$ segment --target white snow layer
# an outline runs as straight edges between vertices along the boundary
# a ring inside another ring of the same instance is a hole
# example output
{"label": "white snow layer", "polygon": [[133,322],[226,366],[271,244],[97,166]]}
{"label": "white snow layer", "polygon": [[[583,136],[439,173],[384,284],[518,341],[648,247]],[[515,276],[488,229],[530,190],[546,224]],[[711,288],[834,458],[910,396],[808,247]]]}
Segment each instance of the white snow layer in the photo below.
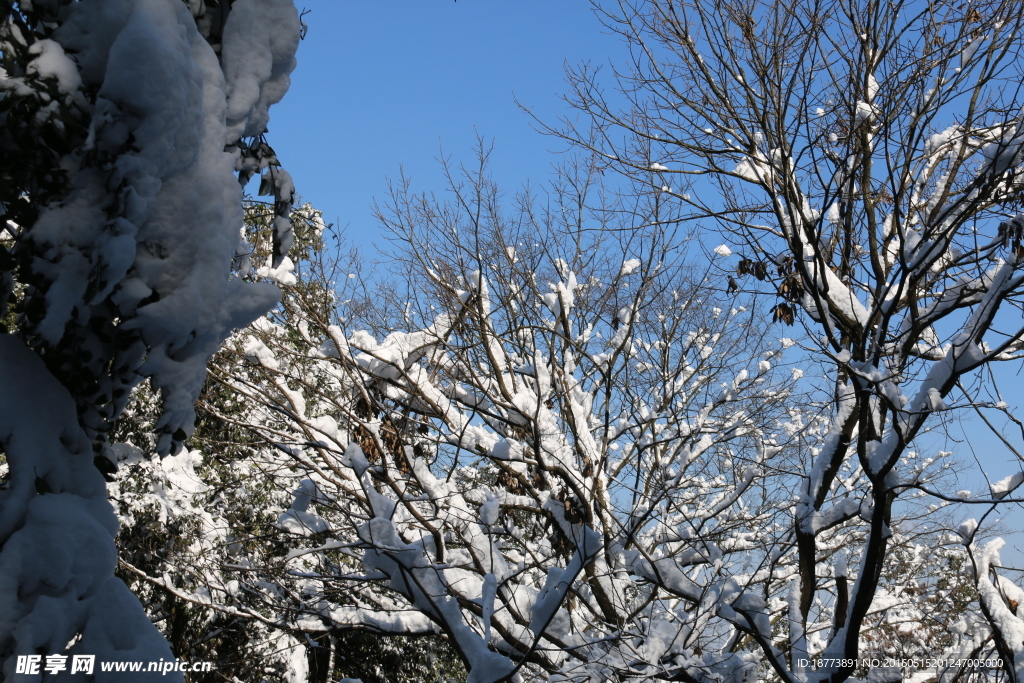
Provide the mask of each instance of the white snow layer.
{"label": "white snow layer", "polygon": [[295,56],[298,46],[300,31],[299,20],[292,0],[237,0],[232,6],[223,34],[222,60],[224,76],[227,82],[227,119],[230,143],[241,137],[259,135],[265,130],[269,121],[268,108],[283,97],[290,84],[290,74],[296,64]]}
{"label": "white snow layer", "polygon": [[34,73],[44,80],[51,78],[57,80],[59,92],[70,94],[81,88],[82,81],[77,68],[72,60],[67,56],[59,43],[48,39],[36,41],[29,49],[30,54],[38,55],[29,64],[26,71],[30,74]]}
{"label": "white snow layer", "polygon": [[[10,487],[0,493],[0,651],[9,655],[0,666],[3,680],[13,680],[17,655],[35,654],[43,650],[49,654],[93,654],[99,660],[171,660],[170,648],[146,616],[139,601],[114,574],[117,556],[113,540],[119,524],[107,499],[104,480],[93,464],[93,453],[88,439],[78,425],[74,400],[45,367],[41,359],[12,335],[0,335],[0,434],[12,472]],[[161,680],[158,675],[138,674],[136,681]],[[78,633],[82,637],[68,650],[68,643]]]}
{"label": "white snow layer", "polygon": [[[45,342],[57,342],[71,319],[87,320],[91,307],[111,296],[124,329],[138,331],[148,351],[141,369],[164,394],[165,451],[175,430],[191,431],[194,401],[203,383],[207,360],[231,330],[245,325],[278,301],[273,284],[251,285],[229,276],[242,222],[241,189],[234,174],[234,157],[224,150],[240,136],[264,131],[268,107],[284,94],[298,41],[299,21],[291,0],[239,0],[233,4],[223,35],[223,67],[181,0],[82,0],[65,6],[53,40],[39,42],[27,70],[75,97],[96,92],[87,142],[64,160],[71,188],[64,200],[44,208],[29,236],[37,253],[47,253],[32,266],[47,283],[45,316],[38,329]],[[0,335],[0,438],[10,465],[10,484],[0,495],[0,586],[0,679],[12,679],[18,654],[93,654],[99,660],[171,660],[170,650],[128,588],[114,576],[117,523],[87,437],[78,423],[74,399],[51,375],[38,356],[12,335]],[[133,673],[133,681],[181,681],[181,674]],[[100,290],[87,293],[99,273]],[[89,165],[96,157],[106,160],[102,167]],[[96,681],[109,679],[97,670]]]}
{"label": "white snow layer", "polygon": [[[242,220],[241,190],[234,175],[234,158],[224,148],[237,138],[237,131],[266,126],[266,106],[279,98],[286,81],[284,49],[297,43],[298,21],[290,0],[242,0],[234,4],[225,29],[224,71],[183,4],[174,0],[86,0],[70,5],[68,19],[55,34],[66,52],[75,55],[83,85],[98,91],[87,147],[116,157],[109,175],[87,167],[74,175],[68,200],[44,209],[30,237],[54,255],[34,266],[53,282],[46,293],[47,313],[38,331],[51,343],[59,339],[76,309],[79,315],[112,292],[125,328],[138,330],[150,351],[142,370],[164,394],[166,431],[191,431],[192,405],[202,385],[206,361],[232,329],[243,326],[276,303],[278,291],[270,284],[248,284],[229,276]],[[83,302],[92,272],[102,271],[106,288]],[[53,49],[45,65],[60,78],[64,64]],[[109,219],[115,201],[124,205],[123,215]],[[108,193],[109,187],[122,187],[119,198]],[[260,50],[270,50],[275,56],[259,58]],[[251,40],[243,35],[243,29],[254,32]],[[227,126],[229,103],[232,129]]]}
{"label": "white snow layer", "polygon": [[637,270],[641,265],[641,261],[638,259],[630,259],[623,262],[619,273],[619,277],[628,275]]}
{"label": "white snow layer", "polygon": [[1018,472],[990,485],[991,494],[993,498],[998,500],[1004,498],[1021,485],[1024,481],[1024,472]]}

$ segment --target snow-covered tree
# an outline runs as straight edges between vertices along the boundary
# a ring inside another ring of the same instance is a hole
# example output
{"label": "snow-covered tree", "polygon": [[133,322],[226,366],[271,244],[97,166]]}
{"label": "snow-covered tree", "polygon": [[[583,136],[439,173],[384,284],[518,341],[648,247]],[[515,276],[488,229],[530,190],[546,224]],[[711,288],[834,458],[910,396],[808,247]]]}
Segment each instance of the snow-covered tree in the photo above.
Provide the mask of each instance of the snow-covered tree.
{"label": "snow-covered tree", "polygon": [[[117,519],[107,499],[103,471],[108,469],[105,436],[143,377],[160,393],[159,451],[176,451],[193,429],[194,403],[203,384],[206,363],[232,329],[246,325],[279,300],[274,286],[244,282],[230,273],[240,245],[242,180],[262,169],[283,213],[291,197],[290,181],[263,140],[269,109],[286,91],[301,28],[292,0],[237,0],[232,4],[173,0],[6,0],[0,32],[0,146],[3,152],[0,203],[6,226],[0,242],[0,298],[6,326],[0,338],[0,436],[5,462],[0,499],[0,666],[4,680],[13,678],[17,655],[96,655],[97,661],[170,659],[171,654],[136,599],[114,575]],[[276,243],[288,245],[287,225],[278,222]]]}
{"label": "snow-covered tree", "polygon": [[[768,562],[784,577],[794,574],[793,564],[764,550],[785,544],[787,505],[798,470],[791,445],[820,438],[807,423],[821,423],[794,406],[783,342],[767,342],[757,309],[714,293],[702,268],[686,260],[686,240],[659,225],[659,204],[590,212],[583,201],[601,191],[585,166],[553,189],[545,201],[522,194],[509,212],[481,170],[461,179],[451,170],[453,201],[438,203],[396,185],[391,206],[380,213],[398,238],[390,311],[378,312],[358,299],[359,273],[338,275],[339,301],[325,309],[321,289],[304,286],[293,262],[256,271],[281,283],[287,293],[281,310],[237,339],[237,353],[248,362],[217,361],[212,375],[242,411],[209,405],[211,417],[249,432],[250,461],[290,495],[276,517],[278,554],[255,550],[236,537],[220,556],[196,554],[210,604],[226,612],[245,612],[322,642],[350,630],[409,635],[442,635],[469,668],[469,681],[500,680],[512,674],[551,680],[593,674],[607,678],[676,675],[692,667],[721,672],[757,670],[749,653],[723,651],[724,631],[712,621],[720,601],[767,610],[763,595],[783,596],[788,583],[763,570]],[[656,583],[661,576],[699,605],[684,604]]]}
{"label": "snow-covered tree", "polygon": [[[596,153],[605,167],[625,174],[637,192],[661,195],[681,219],[717,227],[731,256],[717,274],[723,288],[772,294],[775,322],[796,327],[802,348],[825,363],[835,402],[821,444],[807,451],[804,476],[788,509],[793,518],[788,530],[795,566],[785,647],[740,609],[718,614],[738,632],[759,642],[760,656],[783,681],[842,681],[854,673],[858,656],[873,654],[864,632],[884,592],[882,582],[894,556],[897,521],[908,504],[920,497],[949,501],[964,499],[988,513],[1011,500],[1024,475],[1013,475],[976,496],[924,482],[923,433],[955,411],[1006,411],[993,378],[1021,355],[1024,216],[1018,213],[1024,160],[1021,80],[1024,15],[1013,2],[877,2],[873,0],[619,0],[597,8],[632,47],[633,63],[615,74],[616,97],[606,97],[600,76],[588,67],[570,71],[570,100],[584,116],[548,130]],[[963,652],[999,657],[1010,681],[1024,677],[1024,622],[1015,612],[1023,593],[997,569],[1001,541],[975,542],[981,526],[971,518],[958,527],[980,598],[976,619],[964,633]],[[824,537],[840,528],[863,523],[863,533],[849,537],[843,563]],[[813,639],[829,604],[834,604],[830,626]],[[651,579],[685,600],[688,597],[663,577]],[[899,671],[875,671],[873,676],[898,677]],[[943,679],[963,672],[938,672]]]}
{"label": "snow-covered tree", "polygon": [[[584,165],[541,201],[522,194],[509,212],[480,169],[464,178],[451,174],[453,201],[440,202],[397,185],[381,216],[396,233],[394,277],[374,296],[355,261],[309,260],[321,228],[315,212],[296,222],[290,259],[274,269],[267,240],[254,239],[251,274],[280,283],[286,292],[281,308],[237,335],[214,361],[191,451],[149,462],[122,445],[116,497],[137,551],[124,563],[166,634],[225,656],[242,678],[268,668],[297,681],[361,674],[365,680],[400,680],[405,673],[351,660],[368,652],[392,652],[417,665],[421,676],[442,679],[458,673],[440,662],[458,651],[474,680],[566,680],[597,675],[602,681],[777,677],[762,649],[791,653],[799,606],[799,559],[794,516],[808,469],[832,438],[833,402],[816,403],[794,389],[800,373],[828,375],[828,364],[807,364],[791,340],[766,338],[757,298],[716,293],[715,264],[732,256],[723,248],[707,252],[683,233],[671,244],[660,194],[625,211],[587,211],[585,199],[600,190]],[[991,647],[968,568],[970,551],[924,500],[900,503],[890,521],[889,551],[859,634],[866,651],[876,656],[984,655]],[[860,562],[855,550],[870,537],[870,518],[835,515],[816,529],[825,573],[804,631],[809,650],[819,652],[846,610]],[[908,452],[905,464],[922,485],[944,486],[949,453],[927,458]],[[832,504],[871,485],[862,468],[844,462]],[[178,530],[171,544],[146,527]],[[906,674],[935,675],[924,663]],[[687,241],[704,263],[683,254]]]}

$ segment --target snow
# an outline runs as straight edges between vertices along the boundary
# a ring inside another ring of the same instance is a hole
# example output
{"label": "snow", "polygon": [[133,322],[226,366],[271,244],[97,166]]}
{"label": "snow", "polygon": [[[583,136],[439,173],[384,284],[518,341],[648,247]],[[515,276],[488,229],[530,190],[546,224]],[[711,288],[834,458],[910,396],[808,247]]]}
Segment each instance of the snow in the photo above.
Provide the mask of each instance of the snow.
{"label": "snow", "polygon": [[844,549],[836,553],[836,557],[833,569],[835,577],[846,577],[849,575],[848,560],[848,554]]}
{"label": "snow", "polygon": [[497,520],[500,508],[497,500],[492,492],[488,491],[484,504],[481,506],[480,517],[481,524],[489,527],[495,524]]}
{"label": "snow", "polygon": [[1017,472],[1002,479],[990,485],[990,490],[993,498],[997,500],[1004,498],[1018,488],[1024,481],[1024,472]]}
{"label": "snow", "polygon": [[800,581],[794,578],[790,583],[787,597],[788,607],[788,632],[793,654],[792,658],[795,664],[795,673],[802,674],[806,666],[800,666],[798,663],[807,659],[807,641],[805,629],[800,619]]}
{"label": "snow", "polygon": [[[337,390],[327,411],[293,387],[313,387],[305,378],[274,379],[295,368],[264,326],[239,335],[247,372],[267,379],[259,387],[277,407],[271,442],[304,468],[321,448],[331,470],[302,472],[292,498],[274,509],[278,526],[298,536],[331,533],[287,554],[288,561],[309,560],[326,549],[364,563],[361,587],[350,594],[355,605],[312,606],[303,623],[350,624],[396,632],[443,632],[471,664],[470,681],[493,680],[512,670],[509,652],[532,652],[537,663],[569,661],[553,680],[611,680],[631,666],[637,679],[697,670],[709,680],[753,680],[756,665],[726,656],[739,626],[780,642],[770,623],[785,625],[783,591],[795,568],[789,540],[791,511],[824,551],[820,597],[827,600],[828,553],[866,528],[856,517],[875,510],[858,489],[865,474],[845,471],[863,453],[848,442],[864,435],[850,419],[868,390],[903,408],[896,359],[854,365],[834,402],[792,412],[782,427],[744,414],[750,404],[797,405],[768,377],[777,356],[739,358],[744,349],[722,352],[732,330],[699,330],[683,349],[652,338],[675,310],[657,311],[581,273],[582,288],[566,261],[550,259],[562,280],[532,299],[539,317],[523,326],[489,292],[483,272],[458,273],[452,320],[421,331],[375,333],[304,328],[288,342],[311,344],[305,357],[326,377],[346,380],[408,414],[423,416],[438,433],[390,453],[364,452],[344,421],[353,396]],[[104,84],[109,65],[87,50],[77,50],[87,85],[103,93],[90,145],[108,152],[137,132],[142,146],[119,156],[132,210],[108,225],[106,208],[89,199],[99,186],[85,178],[65,206],[51,208],[41,225],[55,237],[72,217],[87,227],[81,243],[62,250],[58,264],[40,265],[54,281],[44,336],[54,341],[72,327],[91,272],[105,273],[96,304],[114,291],[128,330],[138,330],[152,352],[144,370],[168,396],[168,428],[185,425],[206,358],[226,332],[275,300],[271,288],[253,288],[215,272],[219,257],[238,244],[233,211],[208,212],[211,201],[236,202],[223,146],[267,126],[267,107],[284,88],[294,61],[291,34],[295,9],[281,0],[238,0],[225,28],[223,75],[200,41],[167,46],[163,78],[181,85],[182,100],[173,112],[138,78]],[[808,250],[794,255],[827,305],[817,321],[887,334],[870,289],[839,279],[822,259],[823,232],[842,218],[834,193],[779,208],[797,218],[785,238]],[[829,625],[798,623],[799,582],[792,581],[790,637],[795,654],[821,651]],[[797,165],[776,149],[740,160],[736,174],[762,183]],[[198,454],[187,450],[162,461],[168,477],[197,493],[203,489],[194,476]],[[935,373],[904,412],[944,409],[938,387],[951,384]],[[927,229],[902,228],[893,258],[926,250]],[[36,71],[58,81],[72,60],[43,46]],[[278,284],[296,284],[295,264],[283,256],[257,273]],[[624,279],[642,267],[626,250],[600,262]],[[713,296],[698,305],[709,326],[732,324]],[[321,486],[326,482],[356,502],[333,513]],[[769,505],[758,499],[777,494],[766,474],[781,469],[792,486]],[[267,171],[276,197],[295,193],[288,174]],[[393,425],[382,416],[360,423],[366,434],[379,438]],[[514,527],[533,515],[556,526],[552,534]],[[871,466],[886,461],[892,440],[867,446]],[[622,366],[636,386],[602,392]],[[210,253],[187,259],[175,240],[178,235]],[[1022,482],[1012,477],[992,486],[993,497],[1004,497]],[[497,484],[493,473],[520,476],[526,490]],[[158,15],[162,0],[123,1]],[[865,103],[870,118],[878,83],[870,76]],[[277,215],[274,229],[286,245],[291,225]],[[162,130],[171,129],[192,146],[172,145]],[[119,50],[140,49],[139,27]],[[145,125],[121,115],[138,103]],[[845,550],[835,560],[834,576],[846,575]],[[496,268],[518,256],[499,246]],[[95,529],[82,528],[80,537],[110,541]],[[799,442],[800,454],[784,451],[783,440]],[[685,645],[699,642],[709,651],[704,658]],[[724,243],[712,251],[725,259],[734,254]],[[200,214],[200,229],[178,226]],[[886,484],[917,475],[903,469]],[[452,453],[463,464],[443,472]],[[950,372],[960,366],[952,360],[935,365]],[[852,357],[843,349],[834,356],[847,365]],[[22,474],[10,496],[29,484]],[[359,528],[344,539],[338,526]],[[662,368],[658,353],[678,368]],[[820,329],[804,339],[813,348]],[[638,504],[622,512],[634,492]],[[981,346],[963,346],[977,358]],[[110,31],[111,46],[124,32]]]}
{"label": "snow", "polygon": [[869,74],[867,78],[867,89],[866,93],[868,102],[872,102],[876,97],[879,87],[878,82],[873,74]]}
{"label": "snow", "polygon": [[[230,331],[247,323],[276,302],[277,292],[271,285],[250,285],[228,275],[241,222],[241,189],[234,177],[234,157],[223,150],[226,143],[224,78],[217,60],[182,4],[163,0],[120,0],[121,9],[108,15],[97,2],[77,2],[57,36],[67,49],[75,51],[85,86],[97,88],[96,110],[87,144],[99,150],[120,150],[130,135],[133,144],[119,156],[114,178],[108,180],[86,172],[74,174],[69,202],[45,209],[31,235],[35,242],[58,245],[50,265],[39,266],[52,283],[46,293],[48,311],[38,328],[45,341],[54,342],[61,336],[78,301],[85,292],[95,264],[102,267],[104,288],[91,302],[120,285],[119,301],[126,330],[137,330],[150,351],[141,370],[165,395],[163,450],[171,447],[170,433],[191,431],[192,405],[202,384],[205,363]],[[110,223],[96,198],[106,197],[106,184],[123,184],[127,201],[125,215]],[[121,23],[110,24],[109,16],[118,16]]]}
{"label": "snow", "polygon": [[749,181],[758,183],[768,179],[770,175],[767,170],[762,168],[762,162],[754,159],[747,158],[738,163],[733,172],[742,178]]}
{"label": "snow", "polygon": [[968,43],[960,54],[960,68],[962,69],[967,67],[974,57],[978,50],[988,37],[984,35],[979,35]]}
{"label": "snow", "polygon": [[250,335],[246,339],[243,352],[246,357],[256,363],[271,370],[277,370],[280,366],[272,350],[260,339],[254,335]]}
{"label": "snow", "polygon": [[[470,670],[467,683],[490,683],[501,679],[513,672],[514,664],[503,655],[488,649],[487,642],[470,627],[456,601],[451,596],[443,574],[433,569],[419,547],[404,542],[390,520],[376,516],[360,527],[359,536],[373,547],[365,554],[364,562],[368,568],[380,571],[391,577],[390,586],[407,597],[418,609],[446,626],[446,630],[468,662]],[[484,580],[480,593],[482,602],[491,589]]]}
{"label": "snow", "polygon": [[[0,648],[8,657],[0,666],[5,678],[14,678],[15,655],[39,652],[96,654],[97,659],[148,659],[171,658],[170,650],[143,612],[141,604],[113,574],[117,559],[114,540],[118,524],[107,498],[104,480],[93,464],[89,441],[78,425],[74,400],[46,369],[41,359],[13,335],[0,335],[0,432],[10,467],[9,487],[0,491]],[[72,649],[65,649],[76,632],[82,636]],[[40,479],[51,493],[36,494]]]}
{"label": "snow", "polygon": [[972,543],[979,524],[976,519],[972,518],[964,521],[958,526],[957,531],[963,541],[964,544],[968,544]]}
{"label": "snow", "polygon": [[945,410],[948,408],[942,399],[942,397],[937,388],[931,386],[927,391],[927,400],[929,408],[934,411]]}
{"label": "snow", "polygon": [[839,501],[827,509],[811,513],[805,520],[805,528],[816,535],[857,515],[861,508],[861,500],[852,497],[848,497]]}
{"label": "snow", "polygon": [[49,39],[42,39],[30,46],[29,53],[37,56],[31,60],[26,69],[27,73],[36,74],[43,79],[53,79],[57,81],[59,91],[68,94],[73,93],[82,87],[82,79],[74,62],[67,56],[59,43]]}
{"label": "snow", "polygon": [[294,494],[294,500],[289,509],[280,515],[277,521],[279,527],[291,533],[302,535],[310,535],[324,532],[329,530],[329,523],[317,514],[309,510],[310,502],[323,499],[323,495],[312,480],[304,479]]}
{"label": "snow", "polygon": [[620,277],[632,274],[634,272],[641,266],[641,261],[638,259],[630,259],[625,261],[624,261],[619,272]]}
{"label": "snow", "polygon": [[925,155],[930,157],[958,138],[961,131],[960,126],[950,126],[950,127],[929,137],[924,148]]}
{"label": "snow", "polygon": [[1024,641],[1024,621],[1010,610],[1006,602],[1011,599],[1019,605],[1024,599],[1024,591],[1002,576],[990,572],[991,567],[1001,565],[1000,550],[1006,544],[1003,539],[997,537],[975,552],[975,560],[977,567],[975,574],[979,596],[990,617],[991,623],[1010,646],[1017,660],[1015,668],[1018,676],[1021,669],[1020,658]]}
{"label": "snow", "polygon": [[186,495],[192,495],[200,493],[209,489],[202,481],[194,469],[202,462],[202,454],[195,450],[183,449],[176,455],[170,455],[163,458],[159,462],[168,483]]}
{"label": "snow", "polygon": [[300,27],[298,15],[292,0],[235,0],[223,30],[221,59],[226,87],[227,105],[228,144],[244,136],[253,136],[263,133],[269,121],[269,107],[281,99],[289,87],[290,75],[296,64],[295,55],[299,44]]}
{"label": "snow", "polygon": [[864,122],[871,122],[877,114],[875,108],[867,102],[862,101],[858,101],[855,106],[855,125],[859,125]]}
{"label": "snow", "polygon": [[364,454],[360,446],[356,443],[352,441],[347,447],[341,459],[343,465],[351,468],[355,471],[357,478],[362,478],[365,472],[369,467],[369,463]]}
{"label": "snow", "polygon": [[602,544],[600,536],[594,531],[584,527],[583,536],[576,552],[565,568],[549,567],[544,586],[532,608],[529,629],[538,636],[555,620],[556,612],[563,603],[567,594],[576,578],[583,568],[598,551]]}
{"label": "snow", "polygon": [[494,612],[494,604],[497,588],[497,579],[493,573],[487,573],[484,578],[481,599],[481,605],[482,611],[481,620],[483,624],[484,632],[483,638],[485,643],[489,643],[490,639],[491,619]]}
{"label": "snow", "polygon": [[838,224],[841,218],[839,204],[838,202],[833,202],[830,206],[826,213],[826,218],[830,223],[834,224]]}
{"label": "snow", "polygon": [[294,273],[294,265],[292,261],[289,257],[285,256],[278,267],[274,268],[267,266],[263,266],[256,270],[256,276],[265,278],[286,286],[292,286],[296,284],[297,279]]}
{"label": "snow", "polygon": [[570,310],[575,304],[575,292],[579,286],[576,277],[575,273],[570,271],[567,275],[565,282],[560,282],[553,286],[554,292],[542,295],[542,300],[544,304],[551,312],[556,317],[562,316],[564,311]]}

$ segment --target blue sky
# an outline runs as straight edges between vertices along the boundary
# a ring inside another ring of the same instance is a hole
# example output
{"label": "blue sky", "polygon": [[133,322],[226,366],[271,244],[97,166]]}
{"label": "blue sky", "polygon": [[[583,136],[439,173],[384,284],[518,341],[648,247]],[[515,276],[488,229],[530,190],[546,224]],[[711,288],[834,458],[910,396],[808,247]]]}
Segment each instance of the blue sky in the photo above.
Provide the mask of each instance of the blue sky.
{"label": "blue sky", "polygon": [[322,210],[325,220],[340,226],[354,243],[369,246],[381,233],[371,214],[373,197],[384,198],[387,177],[397,178],[401,166],[419,190],[440,190],[443,185],[436,160],[442,149],[455,160],[471,161],[476,132],[495,141],[494,175],[510,191],[529,178],[540,180],[547,174],[559,142],[534,131],[531,119],[516,106],[515,98],[550,122],[568,110],[558,96],[564,91],[563,64],[588,60],[595,64],[621,63],[627,53],[618,38],[607,34],[585,0],[296,0],[296,5],[309,10],[304,19],[310,29],[298,53],[299,64],[286,99],[272,109],[269,139],[304,199]]}

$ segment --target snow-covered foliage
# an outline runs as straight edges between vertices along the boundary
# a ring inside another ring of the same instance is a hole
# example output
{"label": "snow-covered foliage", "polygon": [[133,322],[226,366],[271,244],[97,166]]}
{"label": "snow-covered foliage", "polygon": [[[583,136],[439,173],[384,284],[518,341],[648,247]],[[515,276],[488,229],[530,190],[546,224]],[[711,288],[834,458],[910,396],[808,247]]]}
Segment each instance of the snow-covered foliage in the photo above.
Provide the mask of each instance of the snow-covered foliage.
{"label": "snow-covered foliage", "polygon": [[[728,243],[715,251],[723,290],[772,294],[774,321],[803,327],[800,346],[825,364],[834,402],[820,442],[807,450],[806,470],[796,490],[790,534],[796,570],[789,599],[786,647],[759,632],[740,610],[719,611],[745,637],[757,639],[762,658],[784,681],[839,681],[862,673],[854,663],[875,651],[866,636],[872,608],[886,596],[882,578],[894,558],[900,515],[917,495],[940,502],[962,499],[988,510],[1015,499],[1010,490],[1021,480],[1012,474],[978,497],[929,479],[936,467],[915,455],[927,442],[923,436],[949,414],[1004,411],[992,367],[1020,359],[1024,338],[1019,312],[1024,291],[1024,218],[1018,213],[1024,155],[1019,77],[1024,39],[1024,15],[1012,4],[808,1],[651,0],[608,7],[608,25],[635,47],[636,70],[617,75],[626,108],[604,99],[593,71],[570,71],[571,102],[584,113],[579,129],[571,122],[549,131],[591,150],[641,191],[672,205],[678,219],[714,222]],[[1015,615],[1019,589],[997,572],[998,542],[981,543],[982,523],[973,520],[959,527],[981,602],[961,630],[960,652],[998,656],[1010,681],[1024,676],[1024,622]],[[863,532],[847,537],[842,563],[826,536],[859,524]],[[829,604],[836,605],[827,629],[820,624]],[[657,188],[666,184],[679,188],[668,196]],[[653,182],[649,159],[660,159]],[[900,673],[874,671],[875,680]]]}
{"label": "snow-covered foliage", "polygon": [[231,275],[242,221],[241,190],[236,173],[240,136],[262,134],[269,106],[284,94],[298,41],[299,21],[291,0],[240,0],[215,10],[224,40],[211,45],[203,4],[168,0],[83,0],[76,2],[6,2],[0,36],[0,144],[3,148],[4,182],[0,197],[6,229],[0,252],[2,308],[14,303],[17,318],[8,317],[1,339],[0,434],[8,470],[0,490],[0,663],[4,679],[13,676],[16,655],[93,653],[100,660],[158,660],[171,654],[132,594],[114,574],[116,521],[103,482],[104,438],[143,376],[162,393],[159,451],[177,450],[193,428],[193,405],[204,382],[206,363],[232,329],[246,325],[276,303],[279,293],[271,284],[246,282]]}

